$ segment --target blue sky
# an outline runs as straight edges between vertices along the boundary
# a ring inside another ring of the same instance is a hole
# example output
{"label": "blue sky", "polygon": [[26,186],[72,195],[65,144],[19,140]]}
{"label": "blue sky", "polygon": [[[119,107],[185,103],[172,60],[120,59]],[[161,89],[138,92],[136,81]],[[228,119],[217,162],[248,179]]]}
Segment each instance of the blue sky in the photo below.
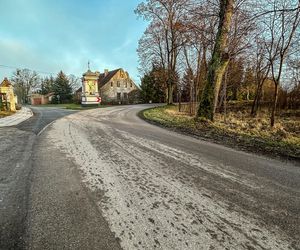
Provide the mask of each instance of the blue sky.
{"label": "blue sky", "polygon": [[[142,35],[147,25],[142,19],[137,19],[134,10],[141,0],[42,0],[0,0],[0,7],[1,11],[0,20],[0,65],[4,65],[22,68],[27,68],[56,74],[60,69],[69,74],[80,76],[87,68],[87,62],[90,61],[91,70],[98,70],[102,73],[106,67],[111,70],[120,67],[125,69],[137,83],[139,82],[138,69],[138,59],[136,51],[139,39]],[[0,67],[0,80],[6,76],[10,77],[14,69]]]}

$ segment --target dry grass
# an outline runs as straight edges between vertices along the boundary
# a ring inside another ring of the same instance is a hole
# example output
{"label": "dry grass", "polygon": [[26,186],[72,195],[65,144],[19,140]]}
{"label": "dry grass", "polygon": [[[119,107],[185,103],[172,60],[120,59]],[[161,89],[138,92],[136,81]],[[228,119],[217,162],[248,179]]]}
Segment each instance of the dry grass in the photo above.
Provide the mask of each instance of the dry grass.
{"label": "dry grass", "polygon": [[289,156],[293,158],[300,159],[300,119],[297,115],[297,112],[286,112],[279,115],[276,120],[276,124],[273,129],[270,127],[269,114],[267,110],[261,111],[255,119],[249,115],[249,109],[246,109],[228,113],[225,120],[223,114],[216,114],[214,123],[204,120],[196,120],[187,113],[179,112],[177,106],[165,106],[144,111],[142,115],[146,119],[164,126],[174,128],[192,134],[211,139],[218,142],[249,149],[251,151],[266,152],[273,155]]}
{"label": "dry grass", "polygon": [[8,116],[9,116],[15,113],[16,112],[8,111],[0,111],[0,118],[2,118]]}
{"label": "dry grass", "polygon": [[280,141],[297,145],[300,147],[300,119],[296,117],[286,117],[288,118],[277,117],[275,126],[272,129],[270,126],[269,113],[266,111],[261,111],[256,118],[251,117],[247,111],[243,112],[240,111],[236,112],[230,112],[227,116],[225,123],[224,116],[225,115],[217,114],[214,126],[227,130],[229,132],[233,132],[250,136],[260,137],[276,141]]}

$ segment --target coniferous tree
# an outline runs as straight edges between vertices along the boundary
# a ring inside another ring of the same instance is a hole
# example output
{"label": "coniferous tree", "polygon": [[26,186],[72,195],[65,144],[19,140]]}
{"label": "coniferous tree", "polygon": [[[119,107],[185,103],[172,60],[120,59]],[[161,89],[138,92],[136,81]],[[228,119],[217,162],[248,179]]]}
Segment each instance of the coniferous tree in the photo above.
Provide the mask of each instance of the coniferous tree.
{"label": "coniferous tree", "polygon": [[46,95],[44,94],[48,94],[52,92],[53,92],[54,79],[51,75],[50,77],[46,77],[42,80],[41,87],[41,94]]}
{"label": "coniferous tree", "polygon": [[164,102],[165,98],[165,83],[163,74],[163,70],[161,68],[153,67],[152,71],[149,73],[144,75],[142,79],[141,86],[141,97],[142,101],[148,103],[149,101],[157,103]]}
{"label": "coniferous tree", "polygon": [[150,101],[154,102],[154,78],[150,74],[146,74],[142,79],[141,84],[141,98],[144,103],[148,103]]}
{"label": "coniferous tree", "polygon": [[72,99],[72,88],[69,81],[68,77],[61,71],[60,71],[57,76],[54,82],[53,87],[53,91],[55,94],[55,98],[54,96],[53,102],[58,103],[67,103],[71,101]]}

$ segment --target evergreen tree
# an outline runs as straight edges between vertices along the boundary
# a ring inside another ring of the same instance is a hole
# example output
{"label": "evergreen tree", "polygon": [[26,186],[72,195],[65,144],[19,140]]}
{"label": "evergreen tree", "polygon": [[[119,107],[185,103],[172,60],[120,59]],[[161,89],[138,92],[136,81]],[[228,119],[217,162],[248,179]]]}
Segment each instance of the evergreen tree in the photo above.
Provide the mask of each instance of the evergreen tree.
{"label": "evergreen tree", "polygon": [[42,80],[41,87],[41,94],[46,95],[44,94],[48,94],[52,92],[53,92],[54,79],[51,75],[50,77],[46,77]]}
{"label": "evergreen tree", "polygon": [[57,76],[54,82],[53,87],[52,89],[55,94],[55,99],[54,97],[53,102],[58,103],[67,103],[71,101],[72,99],[72,88],[69,81],[68,77],[61,71],[60,71]]}
{"label": "evergreen tree", "polygon": [[150,75],[152,74],[147,74],[142,78],[141,85],[141,98],[143,102],[147,103],[150,101],[154,102],[155,91],[154,88],[154,80],[153,76]]}
{"label": "evergreen tree", "polygon": [[165,83],[162,69],[160,68],[153,67],[152,71],[149,73],[144,75],[141,82],[141,97],[142,101],[147,103],[151,101],[155,103],[159,103],[164,102],[165,98]]}

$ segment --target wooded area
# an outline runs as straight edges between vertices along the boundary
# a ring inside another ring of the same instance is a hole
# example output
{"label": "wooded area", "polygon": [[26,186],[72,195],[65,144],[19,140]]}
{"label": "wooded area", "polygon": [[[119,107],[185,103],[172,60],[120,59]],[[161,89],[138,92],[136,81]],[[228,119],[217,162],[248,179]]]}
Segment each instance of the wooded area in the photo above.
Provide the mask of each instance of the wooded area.
{"label": "wooded area", "polygon": [[266,108],[269,116],[270,126],[274,127],[276,112],[281,109],[300,109],[300,63],[299,42],[300,2],[295,0],[266,0],[260,1],[240,0],[148,0],[138,5],[135,13],[150,23],[139,42],[138,52],[140,61],[140,70],[143,76],[141,85],[143,101],[166,102],[171,105],[175,102],[189,102],[191,106],[194,102],[196,106],[195,114],[196,118],[204,118],[213,121],[216,112],[224,114],[226,120],[227,103],[234,101],[248,101],[252,106],[247,105],[249,114],[255,118],[260,110]]}
{"label": "wooded area", "polygon": [[18,69],[13,72],[11,79],[15,92],[18,97],[20,103],[23,104],[29,103],[29,99],[30,95],[34,93],[45,94],[53,93],[54,95],[52,102],[53,104],[62,103],[68,103],[73,102],[74,96],[74,91],[80,86],[81,82],[79,78],[73,75],[67,76],[64,72],[60,71],[56,77],[51,76],[41,77],[37,72],[26,69]]}

